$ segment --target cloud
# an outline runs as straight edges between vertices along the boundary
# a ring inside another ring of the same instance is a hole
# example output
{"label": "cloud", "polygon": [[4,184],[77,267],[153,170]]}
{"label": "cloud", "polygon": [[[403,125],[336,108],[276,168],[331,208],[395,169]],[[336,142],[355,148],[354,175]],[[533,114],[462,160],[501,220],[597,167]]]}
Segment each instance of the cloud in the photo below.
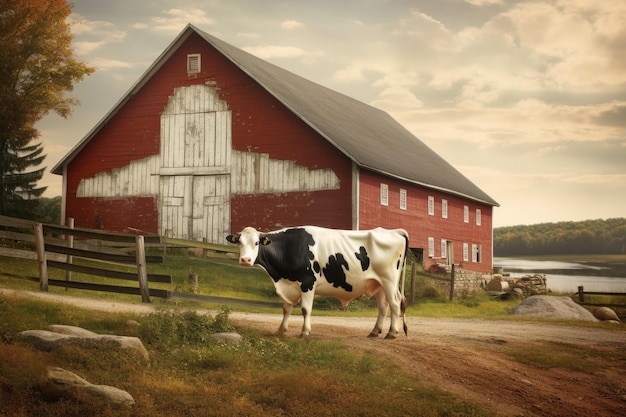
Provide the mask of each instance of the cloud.
{"label": "cloud", "polygon": [[284,20],[286,21],[282,21],[280,25],[282,29],[291,30],[303,27],[304,25],[303,23],[295,20]]}
{"label": "cloud", "polygon": [[[149,29],[157,32],[161,32],[177,34],[184,29],[187,24],[191,23],[199,27],[211,26],[215,24],[215,20],[207,16],[204,10],[196,8],[188,8],[184,9],[176,8],[162,11],[163,15],[154,17],[150,19],[150,23],[147,25],[141,21],[140,26],[144,25]],[[136,23],[135,27],[138,27]]]}
{"label": "cloud", "polygon": [[89,20],[77,14],[72,14],[70,19],[71,31],[74,37],[74,41],[72,44],[77,55],[82,56],[88,55],[101,48],[109,44],[123,42],[126,38],[128,32],[118,29],[113,23],[100,20]]}
{"label": "cloud", "polygon": [[121,69],[132,68],[138,65],[130,62],[100,57],[97,57],[90,60],[89,64],[95,67],[99,71],[107,71]]}
{"label": "cloud", "polygon": [[564,181],[565,182],[577,184],[598,185],[603,185],[618,186],[616,185],[625,186],[626,184],[626,174],[591,174],[589,175],[582,175],[565,178]]}

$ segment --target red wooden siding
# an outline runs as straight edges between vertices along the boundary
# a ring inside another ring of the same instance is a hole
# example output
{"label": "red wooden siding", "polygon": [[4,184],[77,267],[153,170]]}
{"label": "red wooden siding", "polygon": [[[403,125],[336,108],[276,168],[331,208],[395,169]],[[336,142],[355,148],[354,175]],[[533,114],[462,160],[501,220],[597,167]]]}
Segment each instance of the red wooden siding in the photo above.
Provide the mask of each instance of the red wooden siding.
{"label": "red wooden siding", "polygon": [[[246,195],[234,195],[231,207],[231,221],[234,229],[253,223],[261,229],[271,229],[278,225],[292,225],[312,223],[330,227],[351,228],[351,162],[234,65],[198,36],[193,33],[187,40],[143,87],[84,148],[68,166],[66,197],[66,216],[75,218],[77,227],[92,227],[95,222],[110,230],[122,230],[132,227],[156,233],[158,229],[156,195],[129,199],[143,203],[128,206],[128,198],[76,198],[76,190],[81,179],[92,177],[97,173],[128,165],[131,161],[159,153],[160,141],[160,115],[175,87],[211,82],[219,90],[221,99],[226,101],[232,113],[232,141],[234,149],[249,152],[268,153],[272,159],[292,160],[301,165],[314,169],[331,168],[339,178],[341,189],[318,192]],[[187,76],[187,54],[201,53],[201,74]],[[125,207],[123,214],[119,207]]]}
{"label": "red wooden siding", "polygon": [[[402,227],[409,232],[411,248],[422,248],[424,252],[424,265],[427,269],[431,264],[446,262],[439,259],[441,255],[441,239],[453,242],[454,252],[454,263],[462,265],[463,269],[480,272],[492,272],[492,206],[480,204],[451,195],[389,178],[368,171],[360,170],[360,201],[359,228],[366,229],[380,226],[390,228]],[[380,205],[380,189],[381,183],[387,184],[389,188],[388,196],[389,206]],[[473,243],[483,245],[480,262],[472,262],[471,250]],[[428,237],[435,239],[435,256],[432,260],[428,258]],[[400,189],[407,190],[407,210],[400,209]],[[428,215],[428,196],[435,197],[434,215]],[[442,199],[448,202],[448,218],[442,218]],[[463,260],[463,243],[468,244],[469,252],[468,262]],[[469,205],[469,223],[464,223],[464,208]],[[476,225],[476,209],[481,209],[481,225]]]}

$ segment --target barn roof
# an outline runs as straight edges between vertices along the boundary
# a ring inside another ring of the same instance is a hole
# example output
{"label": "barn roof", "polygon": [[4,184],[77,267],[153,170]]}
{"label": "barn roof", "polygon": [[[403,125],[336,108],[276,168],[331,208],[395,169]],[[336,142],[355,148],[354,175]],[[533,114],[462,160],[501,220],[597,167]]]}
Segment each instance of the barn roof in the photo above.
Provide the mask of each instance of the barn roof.
{"label": "barn roof", "polygon": [[192,25],[188,25],[128,92],[100,122],[51,171],[62,175],[62,168],[71,161],[89,141],[150,78],[191,34],[196,33],[257,82],[284,105],[360,167],[389,176],[477,201],[494,207],[499,204],[384,111],[322,86],[265,61],[214,37]]}

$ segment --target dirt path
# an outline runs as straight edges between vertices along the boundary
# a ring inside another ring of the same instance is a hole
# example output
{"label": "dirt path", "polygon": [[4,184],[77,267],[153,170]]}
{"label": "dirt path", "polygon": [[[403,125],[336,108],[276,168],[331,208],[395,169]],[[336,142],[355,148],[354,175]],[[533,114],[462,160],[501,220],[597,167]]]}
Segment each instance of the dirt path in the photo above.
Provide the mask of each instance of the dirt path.
{"label": "dirt path", "polygon": [[[365,337],[373,326],[375,319],[367,318],[314,316],[312,322],[312,338],[340,338],[353,350],[372,354],[400,364],[403,369],[425,383],[432,384],[463,399],[480,404],[500,416],[614,417],[626,414],[626,333],[622,324],[617,331],[538,323],[462,319],[409,317],[409,337],[402,336],[394,340],[370,339]],[[46,293],[16,291],[0,289],[0,295],[26,296],[70,304],[95,310],[146,313],[154,311],[154,306],[82,299]],[[511,352],[527,350],[547,353],[567,346],[581,361],[581,370],[558,368],[543,369],[518,362],[511,357]],[[262,334],[273,335],[282,318],[277,314],[230,313],[230,318],[234,323],[259,330]],[[292,319],[287,337],[297,337],[303,320],[296,314]]]}

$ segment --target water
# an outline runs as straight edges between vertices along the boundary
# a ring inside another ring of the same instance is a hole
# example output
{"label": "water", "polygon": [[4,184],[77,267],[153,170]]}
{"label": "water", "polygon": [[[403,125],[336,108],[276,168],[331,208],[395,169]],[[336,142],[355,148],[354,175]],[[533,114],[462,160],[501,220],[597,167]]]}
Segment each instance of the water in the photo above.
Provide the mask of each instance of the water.
{"label": "water", "polygon": [[626,293],[626,265],[622,264],[593,262],[577,262],[542,260],[535,260],[494,257],[494,267],[502,267],[505,273],[513,277],[521,277],[525,275],[537,273],[546,275],[548,288],[554,292],[575,294],[578,290],[578,286],[584,286],[585,291]]}

